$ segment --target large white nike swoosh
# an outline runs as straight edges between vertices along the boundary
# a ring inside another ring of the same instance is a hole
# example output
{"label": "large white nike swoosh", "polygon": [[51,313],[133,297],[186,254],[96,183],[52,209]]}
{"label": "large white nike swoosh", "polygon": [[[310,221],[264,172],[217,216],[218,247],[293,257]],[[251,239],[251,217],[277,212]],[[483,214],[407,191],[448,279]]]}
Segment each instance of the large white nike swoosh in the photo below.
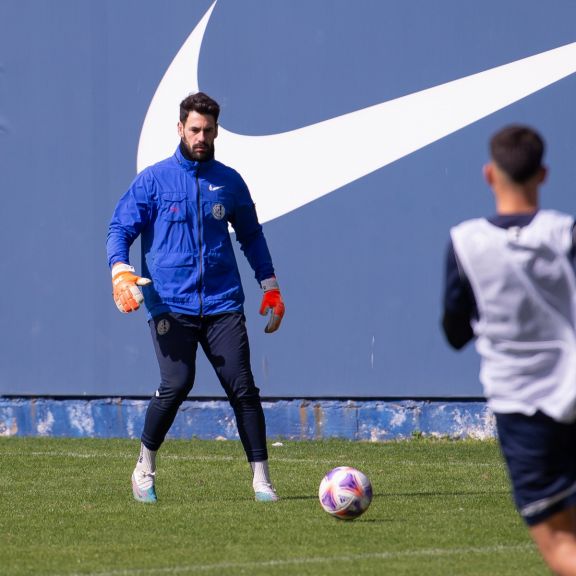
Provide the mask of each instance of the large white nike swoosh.
{"label": "large white nike swoosh", "polygon": [[[576,72],[576,42],[570,44],[412,94],[288,132],[263,136],[250,136],[233,133],[220,126],[217,144],[218,159],[238,170],[248,183],[262,223],[290,212],[501,109],[563,78]],[[188,38],[170,65],[159,85],[148,110],[140,137],[137,165],[138,171],[172,154],[178,140],[175,126],[177,119],[177,105],[187,94],[198,91],[198,65],[203,36],[214,6],[214,2]],[[343,134],[362,134],[363,145],[356,149],[344,148],[341,143]],[[298,170],[287,169],[288,161],[297,149]]]}

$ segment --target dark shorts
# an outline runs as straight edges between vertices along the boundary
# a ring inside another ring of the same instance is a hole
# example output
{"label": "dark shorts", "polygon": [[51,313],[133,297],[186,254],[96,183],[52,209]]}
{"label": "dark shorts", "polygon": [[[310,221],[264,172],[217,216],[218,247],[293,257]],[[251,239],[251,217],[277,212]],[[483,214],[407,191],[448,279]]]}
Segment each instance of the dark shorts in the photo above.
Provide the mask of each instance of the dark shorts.
{"label": "dark shorts", "polygon": [[539,523],[568,507],[576,505],[576,423],[570,424],[559,423],[539,412],[532,416],[517,414],[495,414],[498,434],[502,453],[507,465],[516,507],[526,523],[531,526]]}

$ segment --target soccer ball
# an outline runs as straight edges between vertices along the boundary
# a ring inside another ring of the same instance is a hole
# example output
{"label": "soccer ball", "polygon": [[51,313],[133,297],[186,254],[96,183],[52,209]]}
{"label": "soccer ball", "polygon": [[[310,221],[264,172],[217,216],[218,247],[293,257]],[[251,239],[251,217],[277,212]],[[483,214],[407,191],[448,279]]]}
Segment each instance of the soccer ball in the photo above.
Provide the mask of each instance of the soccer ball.
{"label": "soccer ball", "polygon": [[365,512],[371,503],[373,493],[371,483],[367,476],[353,467],[342,466],[335,468],[328,472],[321,482],[319,488],[319,498],[322,508],[330,515],[343,520],[353,520]]}

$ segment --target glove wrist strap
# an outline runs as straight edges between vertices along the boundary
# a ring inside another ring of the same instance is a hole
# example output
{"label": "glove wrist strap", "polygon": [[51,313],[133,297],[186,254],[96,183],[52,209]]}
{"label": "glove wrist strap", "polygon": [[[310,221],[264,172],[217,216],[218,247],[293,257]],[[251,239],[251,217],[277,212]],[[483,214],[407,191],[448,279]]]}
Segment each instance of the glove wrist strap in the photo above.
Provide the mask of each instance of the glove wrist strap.
{"label": "glove wrist strap", "polygon": [[127,264],[122,263],[118,263],[113,265],[111,272],[113,278],[119,274],[123,272],[129,272],[134,273],[135,271],[134,267],[131,266]]}
{"label": "glove wrist strap", "polygon": [[279,285],[277,280],[276,277],[271,277],[261,281],[261,287],[265,293],[271,290],[279,290]]}

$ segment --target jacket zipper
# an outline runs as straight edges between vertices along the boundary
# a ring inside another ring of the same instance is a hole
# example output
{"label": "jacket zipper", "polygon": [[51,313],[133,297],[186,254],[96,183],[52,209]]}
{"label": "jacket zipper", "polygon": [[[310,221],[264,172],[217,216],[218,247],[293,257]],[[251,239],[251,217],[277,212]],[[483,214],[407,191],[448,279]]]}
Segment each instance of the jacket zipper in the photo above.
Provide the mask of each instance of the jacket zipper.
{"label": "jacket zipper", "polygon": [[198,177],[198,173],[196,172],[195,180],[196,178],[197,198],[197,208],[198,230],[199,261],[199,283],[198,288],[200,307],[200,318],[203,314],[202,285],[203,281],[203,255],[202,232],[201,198],[200,187]]}

